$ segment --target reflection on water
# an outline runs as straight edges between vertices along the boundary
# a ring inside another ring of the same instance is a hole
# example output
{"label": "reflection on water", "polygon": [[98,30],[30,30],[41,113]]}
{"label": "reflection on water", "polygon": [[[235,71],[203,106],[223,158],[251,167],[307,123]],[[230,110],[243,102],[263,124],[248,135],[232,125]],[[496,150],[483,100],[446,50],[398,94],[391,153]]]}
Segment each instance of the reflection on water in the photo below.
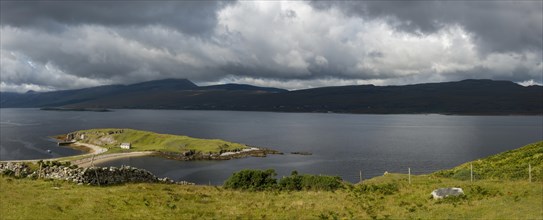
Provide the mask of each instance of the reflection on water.
{"label": "reflection on water", "polygon": [[[349,181],[357,181],[360,169],[366,179],[386,172],[405,172],[409,166],[414,173],[426,173],[455,166],[464,162],[508,150],[543,139],[543,116],[454,116],[432,115],[363,115],[341,114],[287,113],[213,111],[151,110],[116,110],[112,112],[70,112],[42,111],[35,109],[0,109],[0,160],[47,158],[79,154],[80,151],[58,146],[46,137],[83,129],[110,127],[141,129],[162,133],[179,134],[203,138],[217,138],[280,150],[288,154],[267,157],[225,161],[200,161],[184,162],[152,157],[132,158],[109,162],[102,165],[117,165],[126,164],[147,169],[158,175],[205,184],[221,184],[232,172],[247,168],[276,169],[279,175],[288,175],[293,169],[303,173],[338,175]],[[292,151],[312,151],[312,156],[290,155]],[[46,149],[51,149],[53,154],[47,153]]]}

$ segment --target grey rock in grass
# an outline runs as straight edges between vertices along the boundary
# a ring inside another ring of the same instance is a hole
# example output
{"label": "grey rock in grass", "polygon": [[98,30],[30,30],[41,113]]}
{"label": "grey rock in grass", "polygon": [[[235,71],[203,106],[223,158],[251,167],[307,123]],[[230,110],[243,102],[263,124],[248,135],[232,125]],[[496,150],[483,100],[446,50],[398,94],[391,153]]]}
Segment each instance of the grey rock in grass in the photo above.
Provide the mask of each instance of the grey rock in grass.
{"label": "grey rock in grass", "polygon": [[431,194],[434,199],[441,199],[450,196],[457,196],[464,195],[462,188],[457,188],[453,187],[451,188],[441,188],[434,190]]}

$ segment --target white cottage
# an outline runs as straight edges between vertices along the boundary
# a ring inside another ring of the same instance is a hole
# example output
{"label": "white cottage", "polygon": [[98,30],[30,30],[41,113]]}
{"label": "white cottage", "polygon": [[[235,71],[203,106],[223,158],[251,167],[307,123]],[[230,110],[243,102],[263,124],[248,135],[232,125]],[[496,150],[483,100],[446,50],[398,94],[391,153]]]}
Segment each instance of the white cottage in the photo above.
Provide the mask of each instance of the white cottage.
{"label": "white cottage", "polygon": [[120,148],[125,149],[130,149],[131,148],[131,144],[129,143],[121,143]]}

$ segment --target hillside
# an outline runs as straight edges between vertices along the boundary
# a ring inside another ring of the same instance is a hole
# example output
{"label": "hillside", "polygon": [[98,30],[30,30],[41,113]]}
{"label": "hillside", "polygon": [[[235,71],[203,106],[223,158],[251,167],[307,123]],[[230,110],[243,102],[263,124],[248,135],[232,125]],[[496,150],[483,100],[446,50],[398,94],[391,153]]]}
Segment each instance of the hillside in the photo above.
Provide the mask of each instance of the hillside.
{"label": "hillside", "polygon": [[502,115],[517,114],[539,115],[543,114],[543,86],[524,87],[510,81],[476,80],[466,80],[455,82],[433,83],[398,86],[376,86],[370,85],[327,87],[290,91],[272,88],[233,84],[205,86],[198,86],[188,80],[180,79],[168,79],[128,85],[115,85],[72,90],[38,93],[34,92],[25,94],[0,93],[0,108],[31,107],[107,108],[220,110],[299,112],[323,112],[381,114],[417,114],[428,113],[451,114]]}
{"label": "hillside", "polygon": [[463,164],[451,169],[436,172],[436,175],[444,177],[448,177],[467,180],[470,179],[470,166],[473,166],[474,177],[477,179],[510,180],[526,180],[528,177],[528,168],[531,164],[532,181],[543,181],[543,141],[541,141],[536,143],[530,144],[523,147],[498,154]]}
{"label": "hillside", "polygon": [[[128,108],[137,107],[132,104],[126,104],[126,107],[111,103],[138,103],[137,106],[145,108],[167,108],[168,106],[162,107],[160,104],[161,97],[177,96],[181,94],[191,95],[204,93],[205,94],[217,94],[223,92],[235,91],[237,95],[248,95],[258,93],[264,93],[285,92],[286,90],[280,89],[237,84],[230,84],[200,87],[188,80],[184,79],[165,79],[150,81],[127,85],[110,85],[86,88],[82,89],[45,92],[29,92],[22,94],[18,93],[4,92],[0,93],[0,107],[5,108],[63,107],[74,105],[83,105],[88,106],[92,104],[82,104],[98,102],[100,106],[108,105],[112,108]],[[108,104],[108,100],[113,100],[113,102]]]}
{"label": "hillside", "polygon": [[[435,174],[412,176],[410,185],[405,174],[389,174],[380,177],[376,177],[354,185],[346,183],[343,189],[332,191],[280,191],[276,190],[250,191],[232,190],[217,186],[193,186],[158,184],[131,184],[103,187],[72,184],[64,181],[20,179],[3,175],[0,178],[0,212],[5,219],[28,219],[39,215],[43,219],[73,218],[84,219],[110,218],[114,219],[135,218],[163,219],[168,218],[195,219],[376,219],[500,219],[543,219],[543,189],[540,182],[530,182],[509,176],[513,180],[502,178],[498,181],[494,179],[478,179],[473,182],[440,176]],[[528,146],[480,160],[481,165],[488,163],[496,165],[492,171],[498,172],[509,163],[537,162],[540,158],[542,141]],[[430,197],[432,190],[443,187],[461,187],[465,193],[464,197],[450,198],[435,200]],[[534,176],[541,181],[541,173]],[[457,168],[466,167],[462,165]]]}

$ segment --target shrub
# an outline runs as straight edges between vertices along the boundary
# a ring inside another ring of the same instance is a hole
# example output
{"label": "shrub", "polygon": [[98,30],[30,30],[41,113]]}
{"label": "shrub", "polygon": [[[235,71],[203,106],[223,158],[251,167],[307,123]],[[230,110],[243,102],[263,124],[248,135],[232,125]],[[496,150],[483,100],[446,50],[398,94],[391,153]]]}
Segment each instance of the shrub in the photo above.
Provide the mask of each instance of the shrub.
{"label": "shrub", "polygon": [[323,190],[332,191],[341,188],[342,184],[342,180],[340,177],[336,176],[331,176],[303,175],[301,179],[301,188],[307,190]]}
{"label": "shrub", "polygon": [[482,187],[478,185],[471,185],[467,187],[467,194],[471,197],[469,198],[481,199],[489,197],[495,197],[503,194],[498,190],[493,188],[483,187]]}
{"label": "shrub", "polygon": [[305,175],[299,175],[297,171],[293,171],[290,176],[284,177],[278,181],[273,177],[277,175],[273,169],[267,170],[244,170],[235,173],[225,181],[224,188],[250,190],[261,190],[277,188],[281,190],[291,190],[295,191],[302,190],[321,190],[332,191],[340,188],[343,186],[341,178],[337,176]]}
{"label": "shrub", "polygon": [[3,176],[14,176],[15,174],[15,172],[11,170],[7,169],[5,170],[3,170],[2,173]]}
{"label": "shrub", "polygon": [[336,176],[298,175],[297,171],[293,171],[290,176],[284,177],[279,181],[279,185],[280,189],[285,190],[323,190],[332,191],[338,189],[342,187],[342,180],[340,177]]}
{"label": "shrub", "polygon": [[460,180],[470,180],[471,176],[471,171],[468,169],[462,169],[460,170],[459,170],[452,175],[452,178]]}
{"label": "shrub", "polygon": [[438,200],[434,203],[439,204],[451,204],[455,207],[460,204],[467,200],[467,196],[465,195],[460,195],[458,196],[448,196]]}
{"label": "shrub", "polygon": [[284,177],[279,181],[279,185],[280,189],[285,190],[297,191],[302,189],[302,176],[298,175],[298,172],[296,171],[292,171],[291,176]]}
{"label": "shrub", "polygon": [[253,190],[258,190],[271,189],[277,186],[277,181],[274,177],[277,175],[273,169],[269,169],[267,170],[243,170],[235,173],[225,181],[224,186],[226,188],[234,189]]}
{"label": "shrub", "polygon": [[376,193],[380,193],[384,195],[391,195],[399,191],[399,188],[397,183],[393,182],[394,183],[376,184],[362,184],[357,187],[357,189],[361,192],[371,193],[375,192]]}

